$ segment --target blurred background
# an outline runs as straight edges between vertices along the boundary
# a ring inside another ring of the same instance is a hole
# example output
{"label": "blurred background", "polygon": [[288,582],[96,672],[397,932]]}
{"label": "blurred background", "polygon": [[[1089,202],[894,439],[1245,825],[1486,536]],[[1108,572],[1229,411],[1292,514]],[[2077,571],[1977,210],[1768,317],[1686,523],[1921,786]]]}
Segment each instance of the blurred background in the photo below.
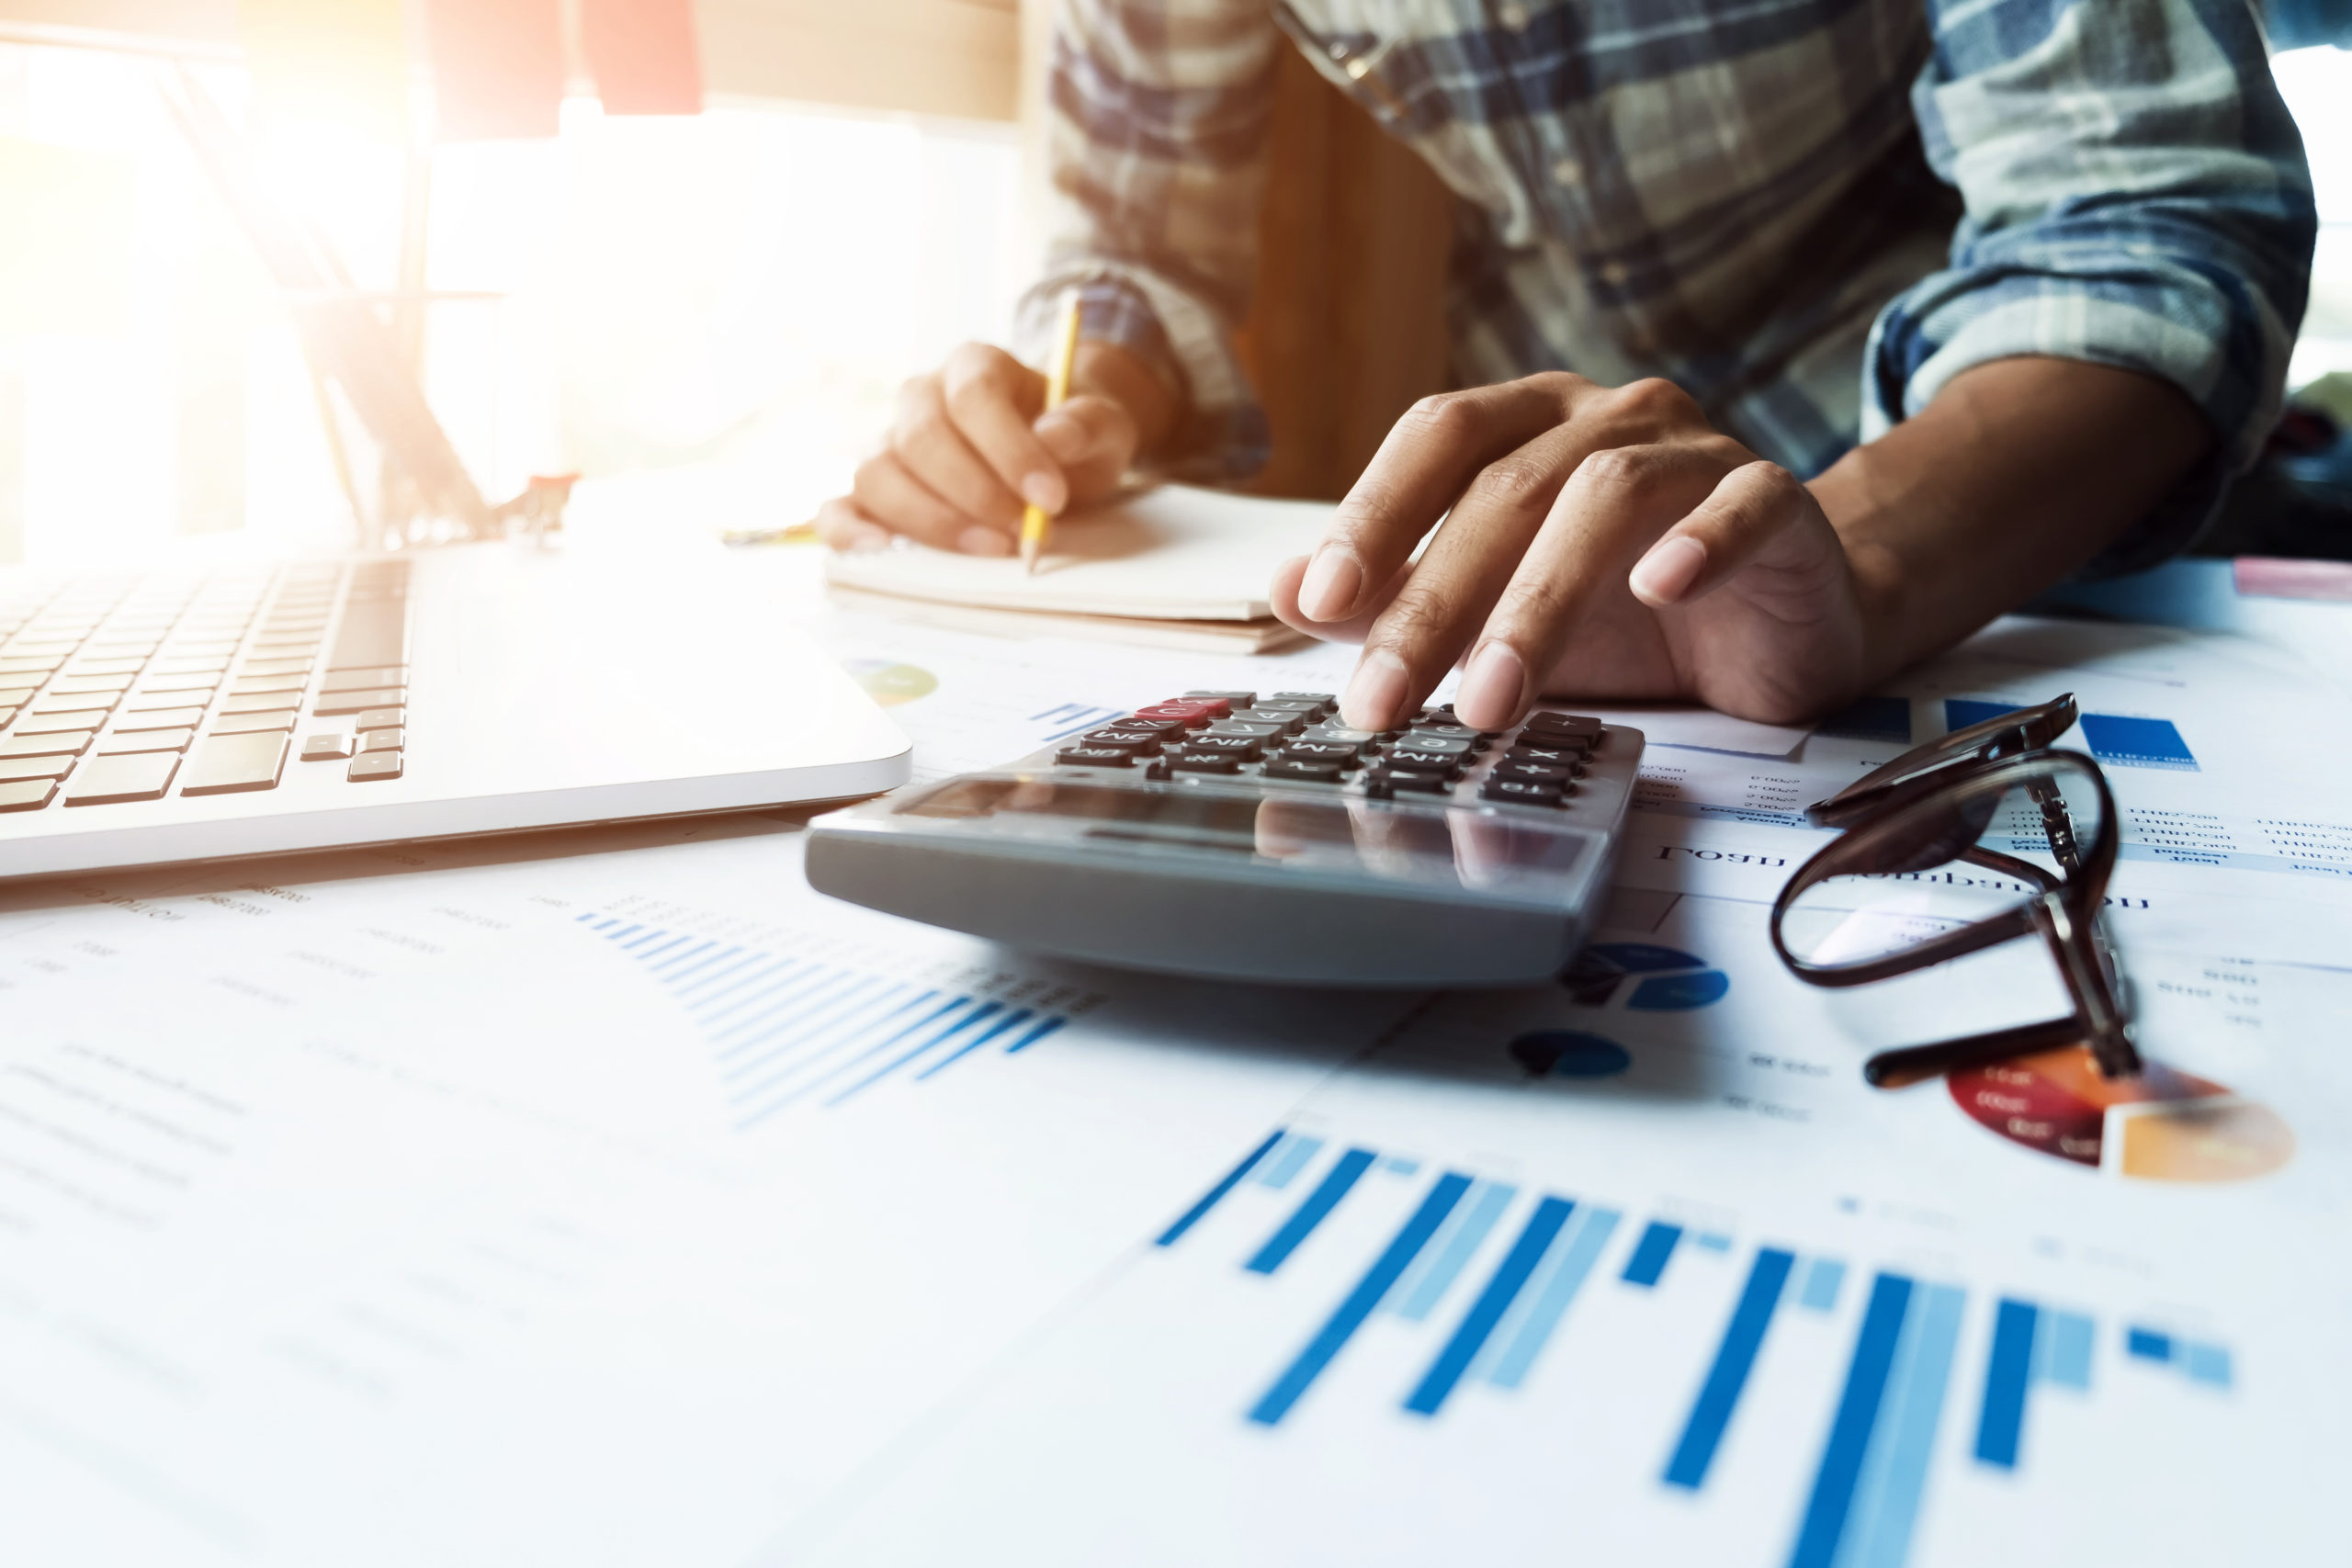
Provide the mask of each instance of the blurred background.
{"label": "blurred background", "polygon": [[[344,545],[351,518],[288,305],[199,168],[158,91],[183,68],[226,110],[275,195],[311,217],[359,290],[416,302],[425,390],[482,490],[509,496],[535,472],[606,477],[709,463],[759,473],[753,514],[697,520],[710,528],[782,526],[841,487],[885,420],[892,389],[963,338],[1001,338],[1033,262],[1020,107],[1035,75],[1044,6],[997,0],[0,0],[0,561],[79,565],[171,553],[175,541],[269,552]],[[1275,491],[1329,493],[1432,376],[1442,201],[1305,70],[1285,73],[1268,238],[1286,224],[1274,296],[1312,302],[1244,335],[1276,419]],[[2352,54],[2331,46],[2326,0],[2275,8],[2276,73],[2312,150],[2323,223],[2315,295],[2293,367],[2297,386],[2352,370]],[[1405,254],[1363,241],[1385,224],[1421,237],[1402,273],[1362,287],[1428,297],[1411,329],[1334,360],[1329,345],[1401,315],[1312,274],[1335,254]],[[1338,196],[1327,214],[1301,198],[1350,169],[1385,202]],[[1313,313],[1347,312],[1349,333]]]}

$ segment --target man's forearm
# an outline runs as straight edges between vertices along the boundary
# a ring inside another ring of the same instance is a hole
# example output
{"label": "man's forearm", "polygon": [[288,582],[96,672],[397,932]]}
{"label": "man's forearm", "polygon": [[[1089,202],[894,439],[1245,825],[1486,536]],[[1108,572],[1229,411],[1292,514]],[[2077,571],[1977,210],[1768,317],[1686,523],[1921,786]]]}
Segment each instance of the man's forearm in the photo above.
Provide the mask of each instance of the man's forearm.
{"label": "man's forearm", "polygon": [[2193,403],[2173,385],[2129,371],[2055,357],[2022,356],[1982,364],[1953,378],[1928,408],[1879,440],[1852,451],[1810,486],[1846,546],[1862,592],[1873,680],[1940,649],[2082,567],[2153,509],[2209,451],[2212,434]]}

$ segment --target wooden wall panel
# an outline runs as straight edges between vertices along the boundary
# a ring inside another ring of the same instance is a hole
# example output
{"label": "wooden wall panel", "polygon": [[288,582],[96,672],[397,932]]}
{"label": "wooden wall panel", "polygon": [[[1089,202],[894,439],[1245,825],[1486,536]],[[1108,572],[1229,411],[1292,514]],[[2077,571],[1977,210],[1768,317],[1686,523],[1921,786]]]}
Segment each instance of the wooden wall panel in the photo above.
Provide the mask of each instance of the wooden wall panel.
{"label": "wooden wall panel", "polygon": [[1369,116],[1290,50],[1279,69],[1256,295],[1239,340],[1241,354],[1266,403],[1273,433],[1272,460],[1253,489],[1272,495],[1336,499],[1351,484],[1395,421],[1413,401],[1449,384],[1443,300],[1453,197],[1418,156],[1387,136]]}

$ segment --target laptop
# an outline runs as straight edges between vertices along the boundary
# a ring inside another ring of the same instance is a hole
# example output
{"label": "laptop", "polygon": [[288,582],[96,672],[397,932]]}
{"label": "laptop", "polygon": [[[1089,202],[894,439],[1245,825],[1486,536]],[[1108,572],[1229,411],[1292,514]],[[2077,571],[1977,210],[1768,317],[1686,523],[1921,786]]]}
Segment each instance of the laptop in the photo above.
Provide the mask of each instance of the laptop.
{"label": "laptop", "polygon": [[910,744],[868,696],[796,628],[757,579],[723,552],[552,549],[499,541],[386,555],[183,570],[61,575],[0,570],[0,879],[863,797],[906,780]]}

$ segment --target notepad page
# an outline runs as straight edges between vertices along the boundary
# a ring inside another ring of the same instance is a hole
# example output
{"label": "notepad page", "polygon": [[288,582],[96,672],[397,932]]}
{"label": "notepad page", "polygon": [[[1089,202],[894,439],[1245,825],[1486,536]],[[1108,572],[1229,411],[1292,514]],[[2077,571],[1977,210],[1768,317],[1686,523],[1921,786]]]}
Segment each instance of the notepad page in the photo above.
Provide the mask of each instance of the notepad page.
{"label": "notepad page", "polygon": [[907,542],[875,553],[833,555],[828,561],[828,581],[842,586],[921,599],[998,608],[1164,619],[1250,621],[1272,614],[1266,593],[1274,570],[1284,559],[1306,553],[1321,536],[1336,508],[1324,502],[1271,500],[1170,484],[1058,521],[1035,575],[1026,574],[1017,558],[972,557]]}

